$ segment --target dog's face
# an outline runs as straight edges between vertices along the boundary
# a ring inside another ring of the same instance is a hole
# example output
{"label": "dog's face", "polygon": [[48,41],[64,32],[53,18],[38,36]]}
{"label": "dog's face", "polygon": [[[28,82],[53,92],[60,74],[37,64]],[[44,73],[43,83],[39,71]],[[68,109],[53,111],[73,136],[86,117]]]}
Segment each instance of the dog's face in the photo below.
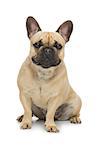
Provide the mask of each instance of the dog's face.
{"label": "dog's face", "polygon": [[73,25],[71,21],[67,21],[62,24],[58,29],[56,32],[42,32],[40,27],[36,20],[32,17],[28,17],[26,22],[27,32],[29,38],[31,43],[30,54],[29,56],[31,60],[31,63],[38,65],[39,65],[44,68],[56,67],[60,64],[64,57],[64,47],[66,42],[68,42],[73,29]]}

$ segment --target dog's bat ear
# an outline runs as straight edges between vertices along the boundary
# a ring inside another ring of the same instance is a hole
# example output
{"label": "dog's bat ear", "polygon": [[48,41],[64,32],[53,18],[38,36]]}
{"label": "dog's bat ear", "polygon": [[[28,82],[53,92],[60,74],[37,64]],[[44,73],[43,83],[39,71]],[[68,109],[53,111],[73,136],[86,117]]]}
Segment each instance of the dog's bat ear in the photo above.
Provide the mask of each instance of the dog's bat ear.
{"label": "dog's bat ear", "polygon": [[29,16],[26,21],[27,34],[29,38],[33,35],[39,31],[41,31],[41,29],[38,23],[33,17]]}
{"label": "dog's bat ear", "polygon": [[73,29],[73,25],[72,21],[69,20],[67,21],[60,25],[60,26],[56,32],[57,32],[64,38],[65,42],[68,42]]}

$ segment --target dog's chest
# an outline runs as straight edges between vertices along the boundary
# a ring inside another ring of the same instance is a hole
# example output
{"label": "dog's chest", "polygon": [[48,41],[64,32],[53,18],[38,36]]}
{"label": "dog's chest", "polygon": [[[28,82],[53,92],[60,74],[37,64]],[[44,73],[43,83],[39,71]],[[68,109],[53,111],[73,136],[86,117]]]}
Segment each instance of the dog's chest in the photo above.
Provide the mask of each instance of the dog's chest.
{"label": "dog's chest", "polygon": [[30,97],[31,97],[33,102],[36,106],[38,106],[42,108],[47,108],[48,102],[48,101],[52,99],[54,100],[57,95],[59,95],[60,92],[61,94],[61,90],[63,87],[63,83],[64,83],[62,76],[62,72],[61,75],[55,73],[54,70],[50,69],[47,70],[49,71],[44,71],[43,69],[37,72],[39,73],[36,75],[32,75],[31,72],[29,77],[28,75],[28,80],[26,75],[27,82],[25,82],[24,81],[23,86],[29,98]]}
{"label": "dog's chest", "polygon": [[49,100],[55,96],[56,96],[58,92],[53,87],[46,83],[40,82],[38,81],[39,82],[34,81],[36,82],[33,82],[33,86],[31,88],[28,92],[30,93],[30,95],[32,98],[33,103],[38,106],[42,108],[46,108]]}

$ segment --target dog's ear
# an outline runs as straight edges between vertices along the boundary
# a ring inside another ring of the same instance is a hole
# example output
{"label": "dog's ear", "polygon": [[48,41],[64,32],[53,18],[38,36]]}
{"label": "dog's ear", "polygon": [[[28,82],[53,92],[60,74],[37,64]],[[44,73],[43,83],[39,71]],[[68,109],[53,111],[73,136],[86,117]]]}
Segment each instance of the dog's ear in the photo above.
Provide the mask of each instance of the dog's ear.
{"label": "dog's ear", "polygon": [[31,34],[32,35],[33,35],[39,31],[41,31],[41,29],[38,23],[33,17],[29,16],[26,21],[27,34],[30,39]]}
{"label": "dog's ear", "polygon": [[65,42],[68,42],[73,29],[73,25],[72,21],[68,21],[70,20],[67,21],[60,25],[60,26],[56,32],[57,32],[64,38]]}

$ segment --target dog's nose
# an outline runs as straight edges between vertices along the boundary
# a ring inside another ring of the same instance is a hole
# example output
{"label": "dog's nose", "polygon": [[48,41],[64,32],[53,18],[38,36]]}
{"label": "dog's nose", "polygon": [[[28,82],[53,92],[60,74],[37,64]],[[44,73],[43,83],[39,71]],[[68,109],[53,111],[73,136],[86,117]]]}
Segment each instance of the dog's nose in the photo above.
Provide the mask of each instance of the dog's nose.
{"label": "dog's nose", "polygon": [[48,55],[53,54],[54,54],[54,52],[53,48],[46,47],[44,50],[44,53]]}

